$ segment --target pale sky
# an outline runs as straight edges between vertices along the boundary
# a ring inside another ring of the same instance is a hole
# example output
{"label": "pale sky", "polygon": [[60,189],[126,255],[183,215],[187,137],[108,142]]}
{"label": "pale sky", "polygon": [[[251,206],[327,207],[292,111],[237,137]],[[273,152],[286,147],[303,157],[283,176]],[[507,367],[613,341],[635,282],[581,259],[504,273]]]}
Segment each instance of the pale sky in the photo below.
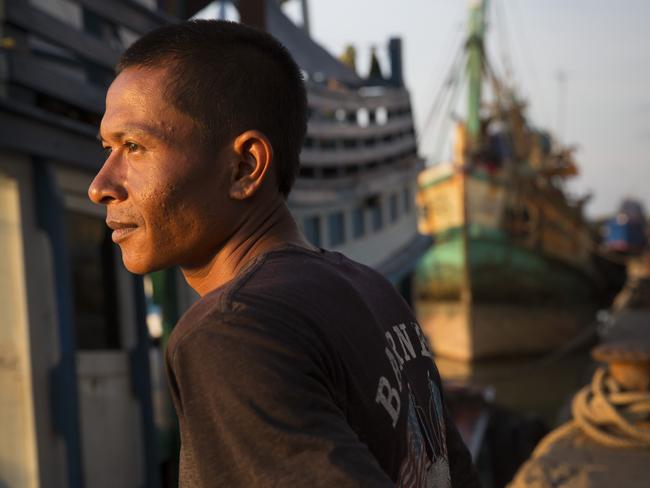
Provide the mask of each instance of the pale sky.
{"label": "pale sky", "polygon": [[[493,0],[489,17],[494,22],[505,19],[507,37],[493,29],[488,32],[491,53],[500,59],[499,37],[506,38],[518,86],[529,101],[531,117],[536,125],[558,132],[559,93],[558,72],[566,73],[566,114],[561,132],[563,141],[580,146],[577,155],[582,174],[570,184],[571,192],[578,195],[592,190],[594,198],[586,209],[591,216],[613,212],[622,197],[630,195],[642,199],[650,211],[650,24],[650,0]],[[468,0],[310,0],[311,36],[337,55],[348,42],[356,43],[361,51],[386,42],[391,35],[403,37],[405,78],[411,93],[417,126],[421,127],[450,62],[450,47],[458,42],[466,16]],[[496,19],[496,7],[503,14]],[[425,143],[427,134],[419,134]]]}
{"label": "pale sky", "polygon": [[[488,51],[499,66],[503,51],[509,54],[519,92],[529,101],[529,115],[535,125],[559,133],[563,142],[579,145],[577,157],[582,173],[569,184],[570,193],[577,195],[592,191],[594,196],[586,210],[591,217],[613,213],[624,196],[641,198],[650,212],[650,87],[650,0],[490,0]],[[420,133],[427,113],[450,65],[453,52],[463,33],[469,0],[309,0],[312,37],[334,54],[339,55],[349,42],[358,48],[360,69],[365,69],[370,45],[384,46],[390,36],[400,36],[403,40],[405,81],[410,90],[423,156],[435,135]],[[560,117],[559,72],[565,73],[566,101],[565,117]],[[298,18],[299,0],[291,0],[284,7],[292,17]]]}

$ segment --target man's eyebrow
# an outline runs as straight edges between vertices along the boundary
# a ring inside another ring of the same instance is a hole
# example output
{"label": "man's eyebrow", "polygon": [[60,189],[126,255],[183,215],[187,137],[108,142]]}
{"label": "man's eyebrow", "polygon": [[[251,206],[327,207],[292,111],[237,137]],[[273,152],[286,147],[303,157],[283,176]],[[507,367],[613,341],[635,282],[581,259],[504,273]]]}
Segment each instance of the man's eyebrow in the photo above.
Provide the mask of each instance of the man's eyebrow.
{"label": "man's eyebrow", "polygon": [[[164,141],[168,141],[168,136],[166,132],[154,126],[145,124],[130,124],[132,125],[125,126],[123,130],[108,134],[108,139],[121,139],[126,135],[131,135],[129,134],[150,136]],[[99,131],[96,138],[103,143],[106,140]]]}

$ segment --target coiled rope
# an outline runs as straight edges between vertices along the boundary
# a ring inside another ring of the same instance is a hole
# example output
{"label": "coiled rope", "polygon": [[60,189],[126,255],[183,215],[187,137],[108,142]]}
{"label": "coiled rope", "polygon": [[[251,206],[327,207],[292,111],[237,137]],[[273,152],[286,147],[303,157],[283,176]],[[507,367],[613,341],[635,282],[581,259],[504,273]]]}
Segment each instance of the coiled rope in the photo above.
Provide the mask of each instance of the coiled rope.
{"label": "coiled rope", "polygon": [[547,452],[552,445],[563,439],[568,439],[580,431],[598,443],[609,447],[639,449],[650,449],[650,391],[624,391],[605,368],[601,367],[595,373],[590,384],[581,389],[573,398],[572,407],[573,419],[555,429],[539,442],[534,451],[533,458]]}
{"label": "coiled rope", "polygon": [[641,449],[650,449],[650,391],[624,391],[615,379],[611,376],[606,368],[601,367],[595,373],[591,383],[579,391],[574,397],[572,404],[572,412],[575,422],[583,432],[594,440],[606,446],[615,447]]}

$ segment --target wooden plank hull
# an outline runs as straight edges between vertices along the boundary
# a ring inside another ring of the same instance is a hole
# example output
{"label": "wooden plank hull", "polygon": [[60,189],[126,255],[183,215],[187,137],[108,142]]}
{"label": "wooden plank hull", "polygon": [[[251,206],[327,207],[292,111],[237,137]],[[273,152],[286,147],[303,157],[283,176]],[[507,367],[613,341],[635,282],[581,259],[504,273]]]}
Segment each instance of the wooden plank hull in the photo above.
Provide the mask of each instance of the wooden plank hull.
{"label": "wooden plank hull", "polygon": [[595,309],[594,305],[584,304],[560,308],[501,303],[490,303],[480,304],[458,300],[446,302],[417,299],[415,303],[416,314],[435,354],[439,356],[465,361],[470,361],[519,355],[537,354],[557,348],[574,338],[588,325],[593,321]]}
{"label": "wooden plank hull", "polygon": [[573,337],[593,319],[599,282],[591,264],[591,236],[580,215],[566,204],[562,196],[515,185],[497,176],[453,171],[420,183],[420,206],[425,209],[420,224],[421,231],[433,233],[435,243],[419,263],[415,278],[416,313],[437,354],[466,360],[541,352],[557,347]]}

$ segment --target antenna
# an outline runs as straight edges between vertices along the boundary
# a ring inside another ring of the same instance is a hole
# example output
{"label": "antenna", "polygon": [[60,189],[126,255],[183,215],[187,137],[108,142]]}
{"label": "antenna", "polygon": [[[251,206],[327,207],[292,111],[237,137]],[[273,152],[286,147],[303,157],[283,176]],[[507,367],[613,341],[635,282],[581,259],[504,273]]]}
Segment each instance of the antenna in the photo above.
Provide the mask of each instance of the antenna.
{"label": "antenna", "polygon": [[557,129],[558,137],[560,140],[564,139],[565,134],[566,112],[567,88],[567,77],[566,72],[559,70],[556,75],[556,79],[558,83],[558,100],[557,123]]}

